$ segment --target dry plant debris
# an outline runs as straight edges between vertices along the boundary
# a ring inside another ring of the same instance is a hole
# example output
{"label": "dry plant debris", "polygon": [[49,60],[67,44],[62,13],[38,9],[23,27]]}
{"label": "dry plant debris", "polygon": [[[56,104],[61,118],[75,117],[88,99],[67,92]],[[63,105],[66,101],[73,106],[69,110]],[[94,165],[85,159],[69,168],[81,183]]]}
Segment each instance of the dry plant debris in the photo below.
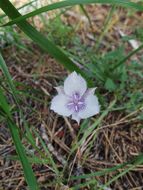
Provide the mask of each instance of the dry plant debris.
{"label": "dry plant debris", "polygon": [[[58,168],[65,168],[64,176],[68,178],[69,176],[73,175],[77,176],[82,174],[91,173],[107,168],[115,166],[129,161],[136,156],[143,152],[143,128],[139,127],[143,124],[138,118],[138,114],[143,110],[143,107],[134,112],[126,114],[121,111],[112,111],[104,118],[99,127],[94,130],[95,136],[89,136],[77,150],[71,154],[70,150],[73,144],[77,139],[77,135],[80,128],[75,122],[58,116],[49,110],[50,101],[55,92],[53,87],[60,83],[67,74],[67,71],[50,57],[42,52],[36,45],[25,41],[25,43],[33,53],[26,53],[13,45],[4,48],[3,53],[10,72],[16,82],[17,89],[21,92],[21,107],[24,113],[26,119],[31,127],[31,131],[36,140],[36,146],[44,153],[41,141],[35,136],[34,129],[40,135],[54,159]],[[27,189],[19,161],[13,160],[14,157],[10,158],[8,157],[16,154],[8,129],[4,121],[1,121],[0,134],[0,189],[5,190],[25,190]],[[71,25],[77,22],[79,23],[77,31],[84,43],[91,46],[96,43],[93,33],[100,34],[102,29],[102,25],[109,10],[110,6],[95,6],[91,5],[86,8],[92,20],[92,24],[93,28],[90,28],[85,16],[80,15],[78,8],[67,11],[63,17],[63,21],[67,24]],[[102,41],[102,47],[103,53],[115,48],[120,41],[121,36],[118,27],[126,34],[129,34],[131,29],[138,25],[138,20],[143,18],[143,14],[137,13],[128,18],[125,11],[121,8],[114,15],[108,31]],[[67,185],[62,183],[58,184],[51,183],[56,176],[49,165],[43,161],[41,164],[33,164],[33,168],[38,181],[41,185],[41,189],[50,190],[70,190],[70,186],[86,182],[82,179],[70,181]],[[134,168],[128,173],[121,178],[112,183],[111,188],[114,190],[143,190],[143,165],[139,165]],[[104,184],[112,178],[118,172],[112,172],[101,177],[96,177],[97,181]],[[22,140],[30,154],[38,155],[38,152],[28,145],[27,140]],[[19,113],[15,113],[15,120],[19,127],[23,130],[23,124],[19,117]],[[92,123],[98,118],[95,118],[88,123],[88,128],[92,127]],[[91,148],[89,149],[90,140],[96,137]],[[133,48],[127,43],[126,48],[128,52]],[[13,101],[8,90],[9,101]],[[1,85],[5,85],[4,79]],[[112,100],[112,95],[108,100]],[[82,189],[92,189],[87,187]],[[120,172],[124,169],[117,170]]]}

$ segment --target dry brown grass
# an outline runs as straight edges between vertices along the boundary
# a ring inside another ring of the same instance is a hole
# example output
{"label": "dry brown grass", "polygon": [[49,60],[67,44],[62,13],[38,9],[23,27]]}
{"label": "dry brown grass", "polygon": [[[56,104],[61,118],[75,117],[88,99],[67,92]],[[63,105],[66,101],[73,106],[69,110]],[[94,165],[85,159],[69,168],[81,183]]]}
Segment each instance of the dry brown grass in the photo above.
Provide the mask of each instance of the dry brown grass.
{"label": "dry brown grass", "polygon": [[[134,111],[131,115],[121,111],[112,111],[102,122],[96,132],[97,136],[92,147],[89,151],[84,147],[80,148],[70,156],[69,160],[67,160],[73,143],[76,139],[79,129],[76,123],[68,119],[60,117],[49,110],[49,106],[51,98],[55,93],[54,87],[67,75],[67,71],[53,59],[49,55],[45,54],[34,44],[28,42],[28,46],[32,49],[32,54],[26,53],[22,50],[19,51],[14,45],[7,47],[3,50],[3,54],[12,76],[15,81],[20,82],[17,86],[17,89],[24,92],[28,92],[30,96],[22,96],[21,106],[24,112],[27,122],[37,130],[47,145],[48,148],[51,152],[58,167],[62,169],[67,162],[67,167],[64,174],[66,179],[70,172],[73,175],[77,175],[101,171],[102,169],[112,167],[131,160],[136,156],[143,152],[143,129],[139,127],[143,124],[138,118],[138,113],[143,110]],[[25,190],[27,189],[20,164],[18,161],[12,161],[6,158],[7,156],[16,154],[7,126],[5,126],[5,122],[1,122],[0,133],[0,151],[2,156],[0,160],[0,189],[7,190]],[[83,17],[80,17],[78,11],[76,17],[70,12],[63,18],[64,22],[71,24],[79,21],[79,26],[77,31],[83,41],[88,44],[92,44],[94,40],[92,37],[91,32],[101,33],[102,25],[103,21],[108,13],[109,7],[107,6],[100,7],[88,6],[87,9],[93,20],[93,28],[91,29]],[[118,13],[114,15],[109,31],[103,42],[103,52],[108,51],[115,48],[118,44],[120,36],[117,30],[117,23],[120,23],[120,27],[126,34],[130,33],[130,29],[134,26],[138,25],[138,13],[128,18],[122,16],[124,12],[121,8]],[[112,190],[143,190],[143,165],[139,165],[133,169],[123,177],[112,184]],[[58,186],[54,184],[49,186],[48,183],[54,179],[55,175],[51,170],[48,164],[33,164],[33,168],[39,183],[41,184],[43,190],[60,190],[68,189],[70,185],[82,183],[85,182],[81,180],[69,182],[68,186],[62,184]],[[96,177],[97,180],[104,184],[116,174],[116,171],[102,177]],[[23,129],[18,113],[16,113],[15,120],[20,128]],[[27,142],[23,140],[23,143],[37,155],[37,153],[32,147],[28,147]],[[36,138],[36,145],[43,151],[39,140]],[[127,43],[127,50],[131,50],[133,48]],[[31,97],[37,97],[40,100],[36,100]],[[88,127],[90,127],[92,122],[88,122]],[[31,112],[29,106],[35,111]],[[110,94],[109,101],[113,98]],[[104,96],[108,94],[103,94]]]}

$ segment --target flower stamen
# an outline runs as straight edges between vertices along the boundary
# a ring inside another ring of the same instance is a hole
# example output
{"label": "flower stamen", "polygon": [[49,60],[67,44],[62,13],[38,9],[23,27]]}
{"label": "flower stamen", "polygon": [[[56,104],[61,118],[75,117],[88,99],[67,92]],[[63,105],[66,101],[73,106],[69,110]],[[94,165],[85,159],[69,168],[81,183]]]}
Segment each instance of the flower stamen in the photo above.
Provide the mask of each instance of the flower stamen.
{"label": "flower stamen", "polygon": [[83,77],[78,74],[75,71],[69,75],[64,82],[64,86],[55,87],[58,93],[53,99],[51,103],[51,109],[60,115],[67,116],[72,116],[72,119],[76,120],[78,123],[79,124],[81,119],[85,119],[90,117],[99,113],[100,109],[100,105],[99,104],[98,99],[95,94],[94,96],[95,88],[92,88],[88,89],[87,86],[86,82]]}
{"label": "flower stamen", "polygon": [[85,106],[85,102],[83,97],[80,98],[80,96],[76,91],[76,94],[75,92],[71,98],[70,99],[70,103],[69,101],[67,105],[68,109],[72,110],[77,113],[78,112],[84,108]]}

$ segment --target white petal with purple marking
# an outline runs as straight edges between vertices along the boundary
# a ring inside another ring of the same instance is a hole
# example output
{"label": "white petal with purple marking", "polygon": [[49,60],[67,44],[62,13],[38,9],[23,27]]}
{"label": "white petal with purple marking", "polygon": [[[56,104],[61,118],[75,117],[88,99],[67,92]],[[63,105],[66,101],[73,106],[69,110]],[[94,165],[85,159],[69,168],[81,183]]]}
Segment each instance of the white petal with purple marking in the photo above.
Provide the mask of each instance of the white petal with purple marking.
{"label": "white petal with purple marking", "polygon": [[75,72],[73,72],[67,77],[64,83],[64,87],[62,86],[55,87],[58,93],[58,95],[54,97],[51,103],[51,109],[60,115],[67,116],[71,116],[72,114],[72,119],[76,120],[79,125],[81,119],[85,119],[94,115],[98,114],[100,110],[100,108],[97,97],[94,95],[95,91],[96,88],[93,88],[87,89],[87,85],[85,80],[79,75]]}
{"label": "white petal with purple marking", "polygon": [[99,103],[98,102],[98,98],[94,95],[90,94],[86,96],[85,101],[85,108],[81,110],[78,114],[79,117],[83,119],[90,117],[99,113],[100,109]]}
{"label": "white petal with purple marking", "polygon": [[67,95],[71,96],[75,93],[79,93],[80,97],[84,94],[87,88],[87,86],[86,82],[83,77],[82,77],[75,72],[74,72],[70,74],[66,79],[64,83],[64,91]]}
{"label": "white petal with purple marking", "polygon": [[67,96],[63,94],[58,94],[58,95],[54,97],[51,103],[51,110],[52,110],[60,115],[66,116],[70,116],[71,115],[73,111],[69,109],[68,109],[67,105],[68,101],[69,101]]}

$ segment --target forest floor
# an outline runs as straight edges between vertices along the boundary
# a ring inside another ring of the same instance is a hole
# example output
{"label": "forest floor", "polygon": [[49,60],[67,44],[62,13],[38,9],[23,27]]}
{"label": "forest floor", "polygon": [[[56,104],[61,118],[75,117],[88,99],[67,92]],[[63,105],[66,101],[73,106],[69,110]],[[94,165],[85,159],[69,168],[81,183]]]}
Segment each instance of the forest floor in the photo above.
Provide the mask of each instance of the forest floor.
{"label": "forest floor", "polygon": [[[97,86],[97,90],[101,97],[101,113],[95,117],[81,122],[81,126],[78,126],[76,122],[68,118],[62,117],[54,113],[49,109],[51,100],[56,93],[54,87],[63,84],[63,80],[68,74],[65,68],[44,52],[15,27],[14,30],[8,29],[9,35],[1,41],[2,47],[2,54],[13,78],[14,83],[19,93],[21,103],[20,105],[36,144],[40,152],[32,147],[24,136],[26,132],[19,114],[16,110],[9,88],[2,74],[0,75],[1,85],[5,90],[10,103],[15,110],[14,115],[16,124],[21,128],[21,138],[33,167],[36,176],[42,190],[69,190],[77,186],[77,189],[93,190],[102,188],[102,184],[106,184],[113,190],[143,190],[143,163],[136,165],[132,164],[133,160],[143,152],[143,90],[141,73],[132,73],[128,68],[127,72],[129,77],[126,81],[125,91],[120,95],[120,99],[116,98],[116,94],[103,86]],[[106,28],[103,27],[111,6],[99,6],[91,5],[86,7],[90,20],[83,13],[78,6],[67,11],[53,21],[45,23],[41,21],[44,16],[31,21],[38,29],[66,51],[68,51],[67,55],[78,64],[80,59],[82,63],[88,60],[86,52],[89,51],[91,58],[96,53],[95,49],[103,56],[108,53],[115,50],[123,45],[126,55],[140,45],[143,34],[143,13],[127,10],[120,8],[114,12]],[[1,122],[0,131],[0,190],[26,190],[27,188],[20,163],[15,150],[9,130],[3,118],[0,118]],[[88,179],[78,179],[78,176],[97,172],[109,168],[113,168],[119,166],[124,163],[128,163],[128,165],[92,178],[90,180],[95,178],[99,184],[88,184]],[[59,183],[55,182],[56,176],[49,161],[45,147],[41,145],[40,137],[42,138],[53,159],[56,166],[66,180]],[[96,124],[96,126],[93,131],[82,144],[75,148],[75,144],[79,143],[87,129]],[[127,66],[131,62],[138,62],[142,64],[142,50],[129,59],[126,63]],[[128,37],[137,35],[136,39],[133,41]],[[106,105],[109,109],[106,114],[104,111]],[[130,85],[132,79],[136,85]],[[121,177],[113,178],[121,173]],[[71,176],[76,176],[76,179],[72,179]],[[83,188],[80,184],[86,184]],[[113,179],[113,183],[108,183]],[[126,38],[123,38],[125,34]]]}

